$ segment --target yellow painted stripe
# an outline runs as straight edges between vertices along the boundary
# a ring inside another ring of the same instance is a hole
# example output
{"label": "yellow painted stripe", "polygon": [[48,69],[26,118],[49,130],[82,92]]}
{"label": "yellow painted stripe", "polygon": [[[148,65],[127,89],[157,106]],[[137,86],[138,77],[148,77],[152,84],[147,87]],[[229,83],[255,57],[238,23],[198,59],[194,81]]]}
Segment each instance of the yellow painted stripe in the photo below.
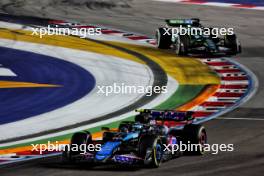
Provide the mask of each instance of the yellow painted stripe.
{"label": "yellow painted stripe", "polygon": [[130,49],[138,52],[141,53],[150,58],[161,66],[166,72],[168,74],[174,78],[180,83],[178,84],[191,85],[197,85],[216,84],[220,84],[220,79],[218,75],[214,72],[206,65],[200,62],[198,59],[186,57],[179,57],[175,55],[177,54],[164,50],[159,50],[155,48],[151,47],[141,46],[114,42],[110,42],[116,45]]}
{"label": "yellow painted stripe", "polygon": [[0,88],[32,88],[36,87],[34,88],[39,87],[60,87],[60,85],[45,84],[31,83],[27,82],[23,82],[7,81],[0,81]]}
{"label": "yellow painted stripe", "polygon": [[21,41],[33,43],[50,45],[55,46],[62,47],[79,50],[88,51],[106,55],[120,57],[120,58],[129,59],[144,64],[144,62],[134,56],[107,46],[92,41],[81,39],[77,37],[67,36],[58,35],[54,35],[50,36],[46,35],[41,38],[35,35],[31,35],[31,31],[16,30],[0,29],[0,38],[13,40],[17,41]]}
{"label": "yellow painted stripe", "polygon": [[[210,84],[219,84],[220,80],[218,76],[206,65],[197,60],[197,59],[185,57],[179,57],[175,54],[167,51],[161,50],[151,47],[129,44],[117,42],[105,42],[112,44],[122,47],[130,49],[143,54],[151,59],[160,65],[168,74],[174,78],[181,84],[197,85]],[[134,56],[117,50],[111,47],[105,45],[71,36],[43,36],[43,38],[39,38],[38,36],[31,35],[31,32],[27,31],[17,30],[11,31],[3,29],[0,29],[0,38],[22,41],[28,42],[45,44],[75,49],[89,51],[112,56],[115,56],[132,60],[141,63],[145,63]]]}

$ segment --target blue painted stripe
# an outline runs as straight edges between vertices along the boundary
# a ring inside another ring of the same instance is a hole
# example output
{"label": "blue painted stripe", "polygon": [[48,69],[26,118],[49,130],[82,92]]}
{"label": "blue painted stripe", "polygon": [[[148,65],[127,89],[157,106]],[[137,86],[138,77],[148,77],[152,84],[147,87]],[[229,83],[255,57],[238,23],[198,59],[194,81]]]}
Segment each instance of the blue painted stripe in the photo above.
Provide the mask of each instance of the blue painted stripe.
{"label": "blue painted stripe", "polygon": [[12,70],[18,77],[8,77],[0,76],[0,81],[15,81],[61,85],[63,87],[49,88],[16,88],[0,89],[0,124],[8,123],[24,119],[54,110],[69,104],[81,98],[90,92],[95,87],[95,79],[89,72],[77,65],[63,60],[52,57],[29,52],[0,47],[0,63],[4,67]]}

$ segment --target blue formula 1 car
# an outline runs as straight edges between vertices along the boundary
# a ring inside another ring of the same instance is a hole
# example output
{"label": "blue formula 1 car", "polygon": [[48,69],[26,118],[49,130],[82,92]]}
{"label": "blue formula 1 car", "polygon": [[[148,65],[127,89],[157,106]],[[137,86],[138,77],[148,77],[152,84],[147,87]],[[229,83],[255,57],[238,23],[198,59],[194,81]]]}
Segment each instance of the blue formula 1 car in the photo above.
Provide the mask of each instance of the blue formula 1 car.
{"label": "blue formula 1 car", "polygon": [[[63,152],[62,156],[63,160],[73,163],[84,161],[95,164],[106,163],[114,163],[134,165],[140,165],[148,167],[159,167],[162,162],[179,156],[187,152],[194,154],[204,154],[203,146],[207,141],[206,131],[204,127],[200,125],[196,125],[192,124],[193,121],[192,112],[166,111],[162,111],[150,109],[143,109],[143,110],[136,111],[140,113],[135,117],[135,121],[125,121],[121,122],[117,130],[111,130],[106,127],[101,128],[104,130],[102,140],[92,140],[92,136],[90,132],[84,131],[73,134],[69,148]],[[187,151],[183,152],[178,150],[174,150],[174,146],[180,143],[189,144],[198,144],[202,146],[195,151]],[[88,150],[88,146],[84,152],[79,149],[76,150],[76,146],[84,145],[85,146],[96,145],[100,144],[101,146],[100,150],[94,151]],[[182,128],[174,128],[177,123],[183,124]]]}

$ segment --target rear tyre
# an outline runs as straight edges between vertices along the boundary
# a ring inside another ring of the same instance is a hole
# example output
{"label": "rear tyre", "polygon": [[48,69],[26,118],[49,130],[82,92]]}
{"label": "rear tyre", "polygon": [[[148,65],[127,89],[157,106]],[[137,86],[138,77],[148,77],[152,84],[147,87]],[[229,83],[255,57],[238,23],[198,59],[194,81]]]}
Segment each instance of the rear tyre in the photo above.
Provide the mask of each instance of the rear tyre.
{"label": "rear tyre", "polygon": [[184,143],[186,144],[190,143],[191,144],[198,144],[201,146],[196,148],[196,151],[187,151],[186,153],[188,154],[201,155],[205,154],[204,147],[207,142],[207,136],[206,131],[204,126],[200,125],[199,125],[189,124],[191,125],[186,125],[183,130],[183,135]]}
{"label": "rear tyre", "polygon": [[74,133],[71,139],[71,141],[70,145],[65,147],[65,149],[62,154],[62,160],[65,162],[75,163],[76,161],[74,156],[78,155],[79,154],[84,151],[82,151],[80,150],[80,146],[83,145],[87,145],[92,143],[92,137],[90,133],[86,131],[84,132],[80,132]]}
{"label": "rear tyre", "polygon": [[238,40],[236,35],[234,34],[232,35],[226,35],[224,39],[224,43],[225,47],[230,48],[230,52],[228,53],[231,55],[235,55],[242,52],[242,50],[240,42]]}
{"label": "rear tyre", "polygon": [[158,30],[157,28],[156,35],[157,47],[161,49],[169,49],[172,43],[171,38],[171,33],[168,34],[166,31],[168,28],[159,28]]}
{"label": "rear tyre", "polygon": [[140,139],[139,148],[139,156],[143,158],[144,158],[144,162],[145,166],[153,168],[155,168],[159,167],[162,161],[163,155],[163,147],[162,140],[157,136],[144,136]]}

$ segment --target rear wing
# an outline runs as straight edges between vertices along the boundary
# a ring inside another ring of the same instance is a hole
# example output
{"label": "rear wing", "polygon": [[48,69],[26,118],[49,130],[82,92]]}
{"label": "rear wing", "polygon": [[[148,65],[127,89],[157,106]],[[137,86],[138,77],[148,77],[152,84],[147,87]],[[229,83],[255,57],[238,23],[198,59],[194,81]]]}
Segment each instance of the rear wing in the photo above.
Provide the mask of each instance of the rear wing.
{"label": "rear wing", "polygon": [[146,109],[140,109],[135,111],[138,112],[142,115],[148,115],[151,120],[155,120],[170,121],[175,121],[179,122],[184,121],[190,121],[194,120],[193,114],[195,113],[192,111],[184,111],[168,110],[164,110]]}
{"label": "rear wing", "polygon": [[168,26],[177,27],[184,26],[188,26],[188,25],[192,26],[196,26],[196,27],[200,25],[200,19],[196,18],[191,18],[193,19],[166,19],[165,21]]}

